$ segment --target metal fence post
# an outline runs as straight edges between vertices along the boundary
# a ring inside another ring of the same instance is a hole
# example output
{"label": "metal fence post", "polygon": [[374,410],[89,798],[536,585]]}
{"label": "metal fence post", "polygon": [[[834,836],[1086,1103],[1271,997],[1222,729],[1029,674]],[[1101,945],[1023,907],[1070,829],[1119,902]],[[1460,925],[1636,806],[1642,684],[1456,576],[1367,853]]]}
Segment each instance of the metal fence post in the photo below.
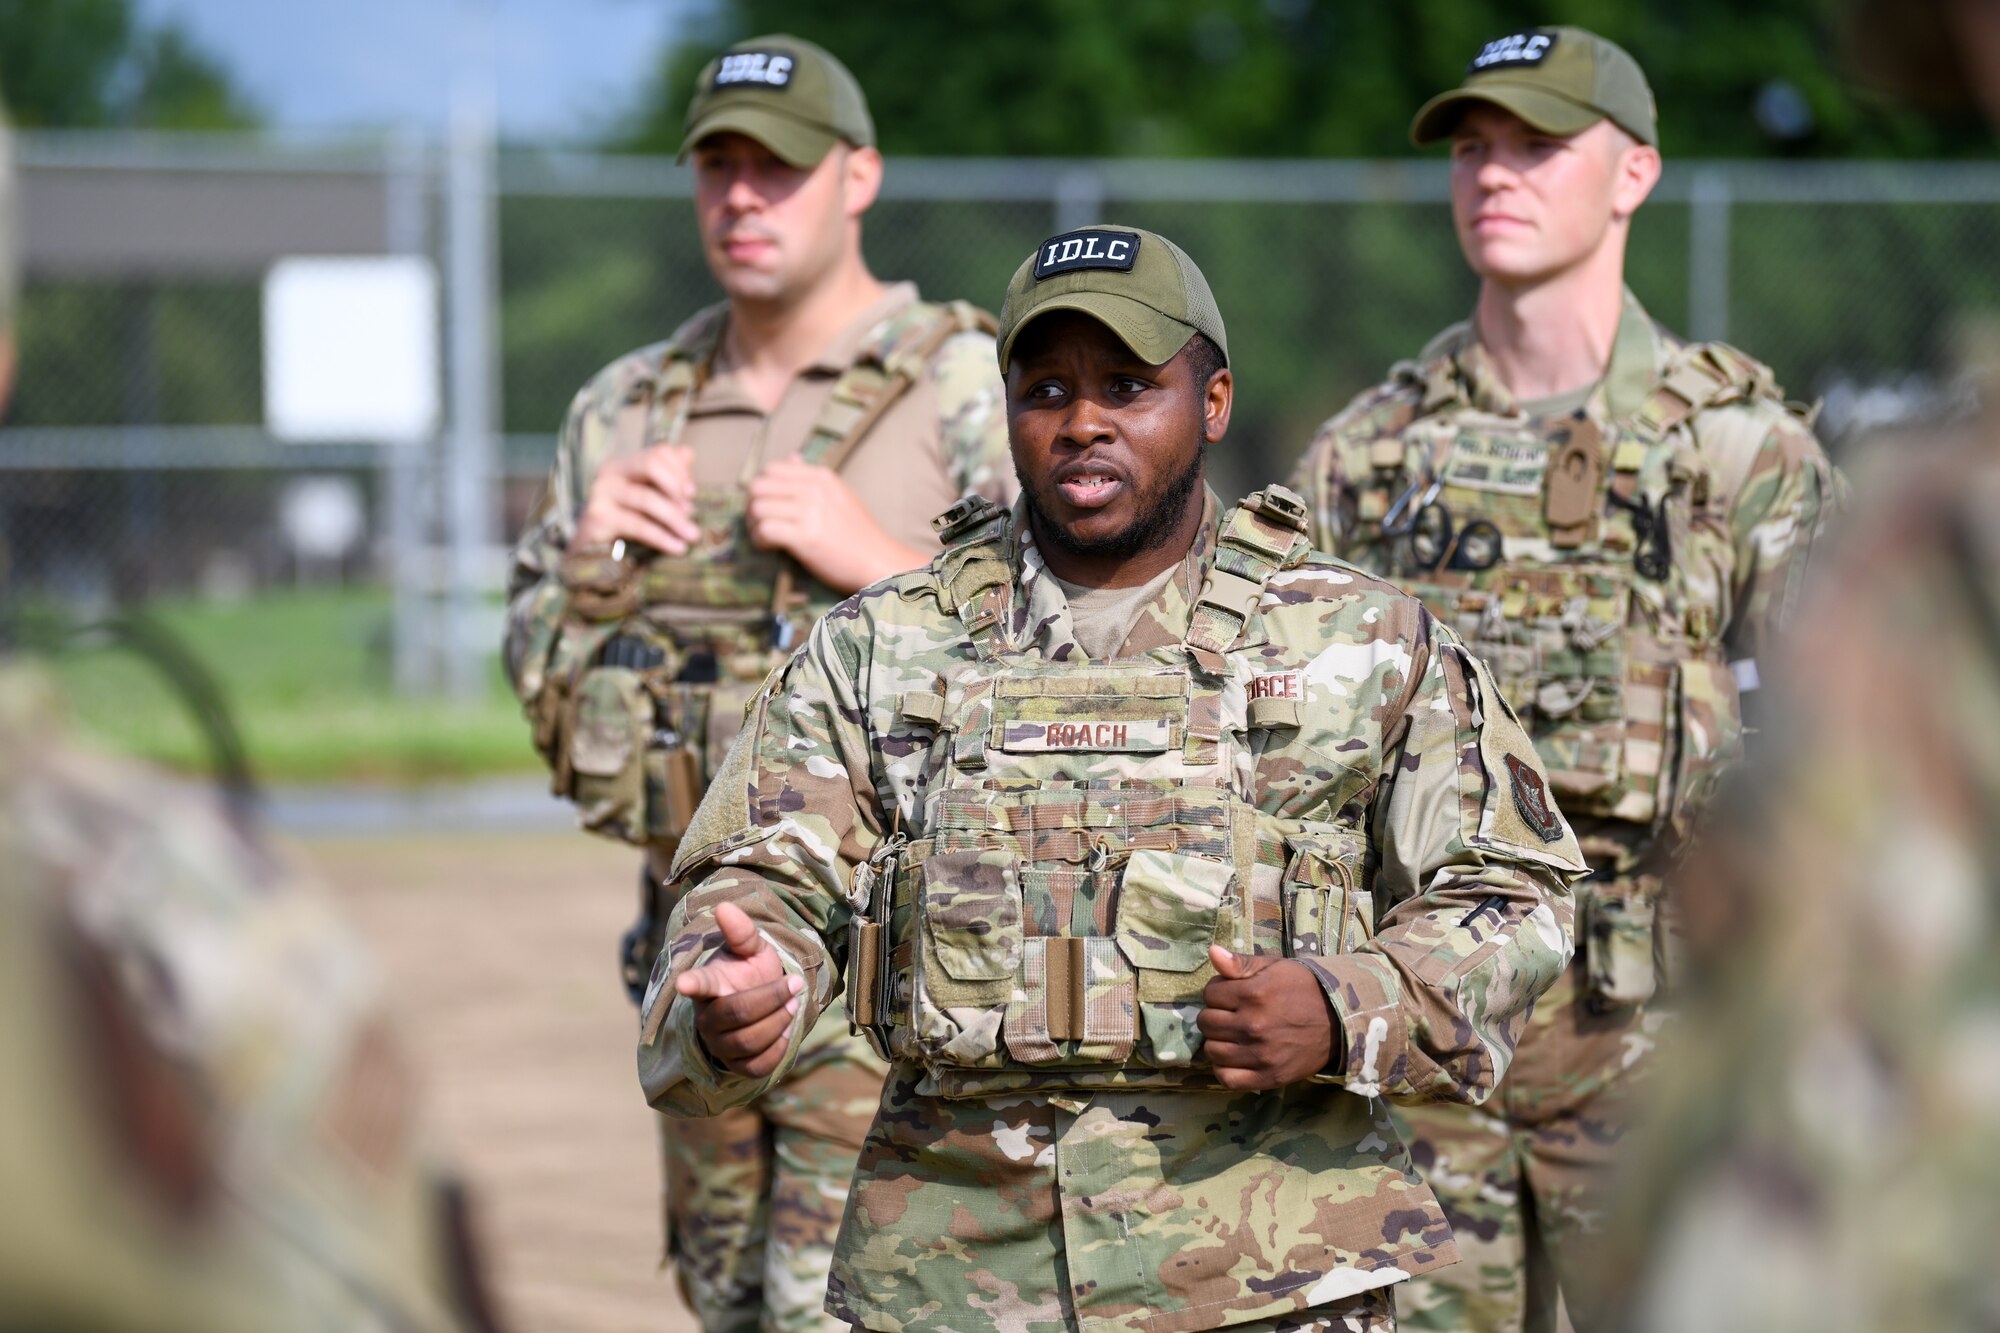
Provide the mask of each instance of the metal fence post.
{"label": "metal fence post", "polygon": [[497,499],[494,421],[495,323],[495,105],[491,53],[491,0],[460,0],[457,12],[462,51],[452,93],[445,210],[447,238],[448,346],[451,421],[443,486],[449,551],[446,678],[452,696],[469,700],[483,687],[486,667],[497,644],[487,642],[480,610],[486,587],[483,564],[495,539]]}
{"label": "metal fence post", "polygon": [[1102,173],[1092,169],[1079,167],[1064,172],[1058,177],[1052,200],[1055,233],[1067,232],[1102,220],[1105,191]]}
{"label": "metal fence post", "polygon": [[1703,167],[1694,171],[1690,184],[1689,267],[1689,336],[1702,341],[1721,341],[1728,337],[1730,289],[1730,230],[1732,194],[1728,178],[1719,168]]}
{"label": "metal fence post", "polygon": [[[427,549],[430,530],[427,473],[438,446],[435,437],[421,443],[383,446],[380,451],[383,493],[381,504],[392,594],[391,649],[394,685],[405,696],[430,692],[439,686],[436,617],[427,613]],[[392,135],[385,148],[385,250],[394,255],[422,255],[428,252],[427,199],[430,166],[425,142],[416,130],[406,126]]]}

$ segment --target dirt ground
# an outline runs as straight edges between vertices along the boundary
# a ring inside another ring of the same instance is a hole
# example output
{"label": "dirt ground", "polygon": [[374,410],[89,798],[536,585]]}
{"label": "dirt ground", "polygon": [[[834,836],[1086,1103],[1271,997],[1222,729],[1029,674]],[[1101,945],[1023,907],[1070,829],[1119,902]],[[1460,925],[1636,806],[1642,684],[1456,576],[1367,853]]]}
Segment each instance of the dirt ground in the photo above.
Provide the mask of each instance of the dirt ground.
{"label": "dirt ground", "polygon": [[474,1188],[481,1229],[508,1324],[520,1333],[696,1333],[671,1277],[658,1270],[658,1181],[653,1127],[634,1075],[635,1016],[613,977],[614,943],[633,915],[635,854],[572,832],[295,840],[290,851],[332,890],[377,950],[399,1009],[403,1032],[424,1070],[428,1110]]}

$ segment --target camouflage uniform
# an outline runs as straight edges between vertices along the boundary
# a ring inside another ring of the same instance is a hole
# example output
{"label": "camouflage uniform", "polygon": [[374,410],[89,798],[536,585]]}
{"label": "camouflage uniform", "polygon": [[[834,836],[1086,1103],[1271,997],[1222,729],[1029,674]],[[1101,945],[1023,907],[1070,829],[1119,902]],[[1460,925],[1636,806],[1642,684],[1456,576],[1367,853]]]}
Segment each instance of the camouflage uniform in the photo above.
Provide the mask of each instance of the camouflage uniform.
{"label": "camouflage uniform", "polygon": [[1414,1328],[1510,1330],[1551,1325],[1557,1298],[1588,1266],[1605,1177],[1665,1018],[1654,989],[1671,967],[1671,929],[1662,917],[1661,866],[1714,776],[1740,749],[1740,689],[1791,604],[1832,483],[1822,450],[1758,363],[1721,344],[1684,344],[1654,324],[1628,291],[1606,377],[1576,414],[1539,420],[1522,414],[1467,324],[1456,326],[1325,425],[1302,458],[1293,483],[1312,496],[1318,543],[1409,586],[1487,662],[1529,730],[1595,874],[1580,892],[1578,957],[1535,1013],[1508,1080],[1484,1110],[1442,1107],[1409,1113],[1413,1154],[1450,1215],[1467,1262],[1406,1294],[1403,1318]]}
{"label": "camouflage uniform", "polygon": [[1889,438],[1874,445],[1877,473],[1856,482],[1857,507],[1822,561],[1786,652],[1784,708],[1750,810],[1719,809],[1678,889],[1736,904],[1730,927],[1697,953],[1684,1041],[1666,1050],[1615,1222],[1608,1305],[1629,1310],[1632,1329],[1987,1330],[2000,1321],[2000,1022],[2000,755],[1993,744],[2000,708],[2000,425],[1989,417],[1970,439]]}
{"label": "camouflage uniform", "polygon": [[[556,792],[576,802],[586,828],[646,846],[656,882],[670,862],[679,837],[757,685],[836,597],[783,554],[757,550],[747,537],[744,484],[705,487],[695,501],[704,540],[689,554],[636,563],[570,547],[574,524],[600,468],[610,459],[680,439],[723,334],[727,306],[700,312],[666,341],[615,361],[579,392],[564,423],[547,497],[516,551],[506,648],[508,669],[553,769]],[[700,1122],[662,1123],[667,1243],[688,1298],[708,1333],[789,1333],[821,1327],[820,1301],[839,1209],[886,1068],[836,1013],[811,1033],[789,1083],[757,1103]],[[1011,494],[989,318],[963,304],[933,305],[892,288],[893,312],[863,336],[854,363],[843,370],[798,457],[836,468],[851,453],[889,451],[891,468],[924,465],[916,444],[874,428],[906,390],[920,385],[936,399],[939,449],[952,493]],[[661,904],[644,945],[649,963],[671,901]]]}
{"label": "camouflage uniform", "polygon": [[410,1074],[386,1023],[378,979],[361,947],[321,900],[288,878],[209,803],[161,777],[74,750],[50,723],[53,696],[19,666],[0,668],[0,1200],[0,1324],[8,1328],[267,1333],[271,1330],[461,1330],[491,1327],[462,1229],[462,1201],[426,1151]]}
{"label": "camouflage uniform", "polygon": [[[700,1115],[759,1096],[770,1083],[725,1074],[707,1058],[673,979],[716,954],[715,904],[739,903],[806,986],[792,1039],[838,999],[895,1061],[845,1212],[826,1309],[867,1329],[976,1331],[1387,1328],[1391,1282],[1454,1260],[1449,1228],[1400,1147],[1383,1100],[1481,1099],[1505,1069],[1529,1004],[1568,962],[1573,838],[1551,806],[1531,747],[1479,664],[1410,597],[1309,551],[1300,500],[1274,488],[1218,519],[1211,494],[1199,538],[1112,660],[1087,661],[1023,517],[969,502],[940,520],[948,549],[927,568],[888,580],[839,605],[761,696],[685,842],[674,876],[692,889],[676,912],[642,1012],[640,1072],[649,1101],[673,1115]],[[1204,1062],[1197,1019],[1216,944],[1305,960],[1340,1017],[1327,1073],[1275,1093],[1224,1091]]]}

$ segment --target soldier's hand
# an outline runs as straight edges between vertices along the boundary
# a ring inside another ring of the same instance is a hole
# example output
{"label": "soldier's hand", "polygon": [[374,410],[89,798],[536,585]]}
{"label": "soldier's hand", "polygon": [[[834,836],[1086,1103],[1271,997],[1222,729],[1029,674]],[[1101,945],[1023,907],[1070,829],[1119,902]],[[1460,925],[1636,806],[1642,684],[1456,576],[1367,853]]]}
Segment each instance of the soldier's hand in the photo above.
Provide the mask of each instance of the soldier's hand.
{"label": "soldier's hand", "polygon": [[758,932],[751,918],[732,903],[721,903],[716,910],[716,920],[728,952],[676,978],[676,992],[695,1001],[696,1031],[711,1056],[735,1074],[760,1079],[776,1068],[787,1048],[790,1026],[799,1008],[803,979],[785,974],[778,952]]}
{"label": "soldier's hand", "polygon": [[692,451],[686,447],[657,445],[606,463],[595,477],[576,525],[575,546],[606,545],[619,538],[673,555],[685,553],[701,534],[694,517],[695,487],[692,472]]}
{"label": "soldier's hand", "polygon": [[1308,967],[1294,960],[1239,955],[1217,945],[1209,950],[1218,976],[1207,983],[1197,1023],[1206,1038],[1206,1053],[1224,1087],[1239,1090],[1270,1089],[1301,1081],[1325,1070],[1333,1052],[1334,1022],[1318,980]]}
{"label": "soldier's hand", "polygon": [[890,575],[925,564],[930,554],[905,547],[884,532],[854,490],[832,470],[790,458],[770,463],[749,485],[747,519],[752,543],[764,549],[788,551],[817,578],[837,592],[848,594]]}

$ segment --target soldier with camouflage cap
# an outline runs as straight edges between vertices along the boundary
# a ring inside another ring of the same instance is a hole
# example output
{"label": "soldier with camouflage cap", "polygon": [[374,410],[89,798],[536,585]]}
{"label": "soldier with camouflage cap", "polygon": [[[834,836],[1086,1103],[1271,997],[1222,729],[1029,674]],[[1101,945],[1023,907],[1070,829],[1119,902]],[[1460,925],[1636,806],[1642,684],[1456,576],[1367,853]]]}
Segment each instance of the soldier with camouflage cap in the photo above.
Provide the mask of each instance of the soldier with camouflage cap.
{"label": "soldier with camouflage cap", "polygon": [[1178,247],[1151,232],[1102,225],[1049,238],[1018,269],[1003,305],[999,349],[1021,498],[1012,512],[969,501],[940,518],[944,554],[841,603],[761,694],[683,845],[673,876],[686,890],[643,1005],[639,1072],[655,1107],[696,1116],[755,1098],[787,1074],[816,1018],[838,1002],[894,1063],[844,1217],[826,1308],[849,1324],[898,1333],[1390,1329],[1396,1281],[1453,1261],[1450,1229],[1401,1148],[1383,1101],[1481,1100],[1504,1071],[1531,1003],[1569,961],[1570,880],[1582,863],[1531,746],[1480,664],[1413,597],[1311,551],[1300,499],[1275,486],[1225,511],[1203,483],[1206,448],[1225,437],[1234,393],[1223,323],[1202,273]]}
{"label": "soldier with camouflage cap", "polygon": [[1833,488],[1827,462],[1804,417],[1787,407],[1768,369],[1723,343],[1688,344],[1656,325],[1622,284],[1627,228],[1661,171],[1652,92],[1625,51],[1579,28],[1521,31],[1486,44],[1460,86],[1427,102],[1411,127],[1417,144],[1450,139],[1453,213],[1463,253],[1482,281],[1476,311],[1324,425],[1300,462],[1293,484],[1311,496],[1318,544],[1409,586],[1486,661],[1531,734],[1595,873],[1580,892],[1578,958],[1530,1024],[1512,1074],[1484,1113],[1443,1107],[1410,1114],[1414,1154],[1453,1220],[1466,1261],[1409,1292],[1404,1321],[1416,1328],[1507,1330],[1551,1326],[1558,1295],[1587,1267],[1602,1187],[1664,1016],[1655,990],[1670,958],[1660,876],[1714,772],[1738,751],[1743,697],[1758,685],[1758,659],[1786,614]]}
{"label": "soldier with camouflage cap", "polygon": [[[505,659],[561,794],[575,801],[586,828],[646,847],[645,913],[626,944],[626,976],[635,997],[660,943],[659,880],[755,686],[839,596],[926,559],[937,549],[928,517],[968,492],[1003,501],[1011,495],[989,316],[966,305],[920,302],[913,284],[878,282],[861,257],[861,218],[876,197],[883,170],[865,100],[851,73],[819,46],[780,34],[737,43],[699,74],[681,157],[693,159],[697,216],[708,264],[728,300],[697,314],[665,341],[614,361],[578,393],[563,426],[547,499],[516,551]],[[836,1013],[812,1034],[790,1081],[753,1107],[663,1129],[670,1252],[707,1333],[814,1328],[838,1210],[884,1069]]]}

